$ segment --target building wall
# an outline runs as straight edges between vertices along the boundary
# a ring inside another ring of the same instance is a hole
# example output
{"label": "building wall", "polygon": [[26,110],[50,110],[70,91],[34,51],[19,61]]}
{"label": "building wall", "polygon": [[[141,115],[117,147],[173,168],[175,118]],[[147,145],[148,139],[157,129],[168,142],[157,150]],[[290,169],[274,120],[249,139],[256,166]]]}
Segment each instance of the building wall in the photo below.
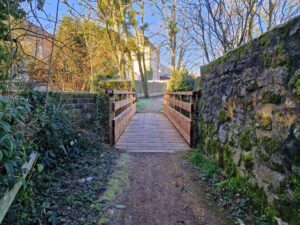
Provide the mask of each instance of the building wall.
{"label": "building wall", "polygon": [[[159,49],[154,48],[152,45],[147,45],[145,48],[145,62],[147,71],[150,71],[148,70],[152,69],[153,75],[151,80],[159,80],[159,73],[160,57],[160,53]],[[135,54],[132,54],[133,64],[133,68],[135,76],[135,80],[141,80],[140,75],[138,63],[137,59]],[[127,79],[130,79],[130,76],[128,72],[127,75]]]}

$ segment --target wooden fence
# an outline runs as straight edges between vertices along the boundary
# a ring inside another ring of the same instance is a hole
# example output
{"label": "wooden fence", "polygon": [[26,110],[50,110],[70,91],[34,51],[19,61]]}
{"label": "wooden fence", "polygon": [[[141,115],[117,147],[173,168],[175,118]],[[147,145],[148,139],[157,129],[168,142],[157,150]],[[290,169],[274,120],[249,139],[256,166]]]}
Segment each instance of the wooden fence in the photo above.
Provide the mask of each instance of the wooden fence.
{"label": "wooden fence", "polygon": [[[0,224],[1,224],[6,214],[10,207],[18,192],[23,184],[24,183],[22,179],[19,179],[10,190],[6,192],[0,201]],[[25,180],[27,176],[31,170],[33,168],[38,157],[38,154],[34,152],[30,154],[30,160],[22,166],[22,174],[23,172],[22,178]]]}
{"label": "wooden fence", "polygon": [[195,136],[196,103],[196,99],[200,93],[193,91],[188,92],[170,92],[164,94],[164,113],[171,122],[186,141],[192,148],[195,144],[196,137]]}
{"label": "wooden fence", "polygon": [[106,92],[109,96],[109,130],[110,128],[109,134],[109,138],[110,144],[114,145],[118,140],[126,128],[136,112],[136,99],[135,92],[123,91],[111,90],[107,90]]}

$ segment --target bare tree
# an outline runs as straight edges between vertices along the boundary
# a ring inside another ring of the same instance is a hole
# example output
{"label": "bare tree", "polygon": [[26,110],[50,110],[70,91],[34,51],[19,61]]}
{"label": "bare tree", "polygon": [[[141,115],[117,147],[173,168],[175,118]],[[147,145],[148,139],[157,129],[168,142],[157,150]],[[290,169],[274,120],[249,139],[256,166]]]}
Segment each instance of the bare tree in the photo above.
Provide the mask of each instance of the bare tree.
{"label": "bare tree", "polygon": [[251,40],[272,27],[283,22],[300,13],[300,2],[296,0],[271,0],[267,1],[261,0],[235,0],[231,1],[219,0],[182,0],[183,6],[181,12],[181,16],[186,17],[189,22],[185,29],[192,39],[198,45],[199,49],[203,51],[206,61],[209,62],[222,55],[230,50],[239,46]]}
{"label": "bare tree", "polygon": [[183,60],[189,45],[189,37],[185,33],[183,26],[186,22],[186,18],[181,16],[180,8],[182,7],[180,1],[174,0],[167,0],[169,1],[161,0],[153,0],[152,2],[156,8],[157,13],[162,22],[163,27],[165,32],[158,34],[161,40],[161,46],[167,46],[167,50],[169,51],[170,57],[170,63],[173,70],[177,70],[181,71],[184,66],[183,64]]}

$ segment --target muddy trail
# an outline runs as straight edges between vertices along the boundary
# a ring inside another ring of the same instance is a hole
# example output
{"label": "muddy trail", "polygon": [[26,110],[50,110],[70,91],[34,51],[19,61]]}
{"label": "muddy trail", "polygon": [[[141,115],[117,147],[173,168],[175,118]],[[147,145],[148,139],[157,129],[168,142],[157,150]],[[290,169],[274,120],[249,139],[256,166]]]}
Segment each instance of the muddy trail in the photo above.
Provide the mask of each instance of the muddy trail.
{"label": "muddy trail", "polygon": [[[138,153],[132,154],[123,153],[120,163],[123,166],[118,167],[110,187],[108,187],[107,194],[111,201],[104,209],[101,224],[118,225],[225,225],[234,224],[234,222],[227,218],[221,208],[218,207],[212,197],[209,193],[207,185],[201,180],[197,173],[189,164],[186,159],[186,153],[166,154],[168,153]],[[126,162],[122,161],[125,156]],[[114,197],[111,196],[114,192]]]}

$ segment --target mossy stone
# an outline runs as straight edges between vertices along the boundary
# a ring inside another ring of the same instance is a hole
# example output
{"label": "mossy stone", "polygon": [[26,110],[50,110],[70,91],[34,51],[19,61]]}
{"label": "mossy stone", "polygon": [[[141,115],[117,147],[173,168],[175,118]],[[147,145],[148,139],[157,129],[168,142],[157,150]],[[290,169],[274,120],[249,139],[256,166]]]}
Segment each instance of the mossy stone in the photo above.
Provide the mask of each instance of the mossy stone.
{"label": "mossy stone", "polygon": [[270,91],[265,91],[262,96],[263,102],[264,103],[280,104],[282,99],[282,96],[278,94],[274,93]]}
{"label": "mossy stone", "polygon": [[231,120],[231,119],[228,114],[224,109],[221,109],[219,112],[218,117],[221,123],[224,123]]}
{"label": "mossy stone", "polygon": [[288,84],[288,85],[292,90],[293,88],[293,92],[299,99],[300,97],[300,69],[298,69],[294,74],[292,78],[290,80]]}
{"label": "mossy stone", "polygon": [[253,167],[253,154],[250,152],[245,152],[242,157],[242,160],[246,169],[249,170],[251,170]]}
{"label": "mossy stone", "polygon": [[249,151],[251,150],[253,145],[255,145],[256,141],[256,136],[255,138],[254,133],[251,128],[247,128],[245,129],[241,132],[239,136],[239,140],[241,148],[247,151]]}
{"label": "mossy stone", "polygon": [[258,124],[257,128],[264,130],[270,131],[271,129],[272,131],[272,118],[270,116],[266,116],[261,113],[259,113],[258,115],[257,113],[256,120]]}
{"label": "mossy stone", "polygon": [[270,46],[271,42],[270,38],[270,34],[268,33],[267,33],[263,34],[263,35],[259,37],[259,45],[262,46]]}
{"label": "mossy stone", "polygon": [[277,139],[271,138],[273,137],[269,137],[265,136],[267,137],[261,137],[260,140],[260,146],[270,155],[280,150],[280,149],[282,145],[282,143]]}

